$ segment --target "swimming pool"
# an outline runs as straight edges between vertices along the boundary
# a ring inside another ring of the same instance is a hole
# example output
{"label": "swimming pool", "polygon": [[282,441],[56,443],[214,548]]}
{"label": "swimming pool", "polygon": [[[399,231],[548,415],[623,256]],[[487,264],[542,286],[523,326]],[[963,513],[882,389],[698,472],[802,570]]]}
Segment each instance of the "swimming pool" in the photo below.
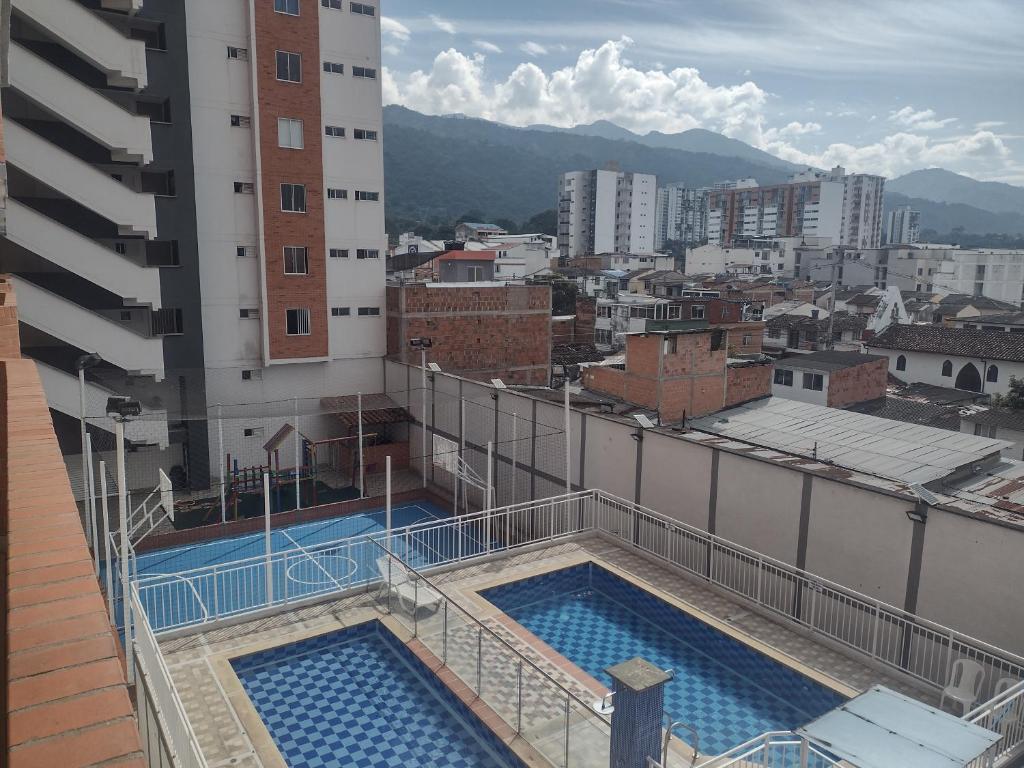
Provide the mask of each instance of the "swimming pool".
{"label": "swimming pool", "polygon": [[376,621],[334,633],[232,660],[232,666],[288,766],[391,768],[395,766],[435,766],[447,768],[520,768],[522,762],[396,638]]}
{"label": "swimming pool", "polygon": [[[366,537],[386,532],[386,510],[376,509],[322,521],[294,525],[272,530],[269,564],[264,532],[142,553],[136,559],[140,597],[151,627],[156,631],[192,625],[219,618],[246,613],[273,604],[279,604],[343,590],[382,578],[377,562],[386,554]],[[484,551],[482,531],[469,525],[459,528],[429,525],[451,518],[443,509],[429,502],[407,503],[392,509],[392,530],[398,532],[389,544],[392,551],[410,565],[419,568]],[[401,529],[423,523],[407,535]],[[114,606],[121,626],[121,605]]]}
{"label": "swimming pool", "polygon": [[693,725],[699,733],[701,754],[719,754],[765,732],[793,730],[843,703],[845,698],[595,564],[589,563],[481,591],[482,596],[591,676],[609,686],[611,682],[604,669],[638,656],[676,674],[665,691],[665,708],[671,717]]}

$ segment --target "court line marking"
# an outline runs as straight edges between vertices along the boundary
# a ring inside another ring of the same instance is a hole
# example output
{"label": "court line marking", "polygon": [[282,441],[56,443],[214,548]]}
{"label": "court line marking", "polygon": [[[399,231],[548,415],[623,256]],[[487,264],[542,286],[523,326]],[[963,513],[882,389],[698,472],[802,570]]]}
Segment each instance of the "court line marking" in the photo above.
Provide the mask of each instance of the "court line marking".
{"label": "court line marking", "polygon": [[[339,591],[343,589],[342,585],[314,558],[310,555],[306,549],[285,532],[282,530],[282,534],[290,541],[318,568],[323,572],[326,577],[338,587]],[[285,578],[293,581],[298,584],[303,584],[303,582],[294,579],[289,575],[287,565],[285,566]],[[285,563],[287,563],[287,550],[284,554]]]}

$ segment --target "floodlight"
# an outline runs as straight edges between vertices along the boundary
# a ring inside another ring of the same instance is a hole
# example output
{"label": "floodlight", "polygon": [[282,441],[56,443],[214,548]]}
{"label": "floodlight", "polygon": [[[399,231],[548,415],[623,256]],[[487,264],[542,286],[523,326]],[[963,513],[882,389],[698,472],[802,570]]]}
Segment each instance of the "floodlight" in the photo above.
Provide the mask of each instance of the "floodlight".
{"label": "floodlight", "polygon": [[442,371],[441,367],[435,362],[429,362],[427,368],[433,372],[437,373]]}
{"label": "floodlight", "polygon": [[501,379],[495,378],[496,379],[491,379],[491,383],[496,389],[503,390],[507,389],[507,387]]}
{"label": "floodlight", "polygon": [[651,429],[657,426],[650,418],[643,414],[636,414],[632,417],[637,421],[641,428],[647,429]]}

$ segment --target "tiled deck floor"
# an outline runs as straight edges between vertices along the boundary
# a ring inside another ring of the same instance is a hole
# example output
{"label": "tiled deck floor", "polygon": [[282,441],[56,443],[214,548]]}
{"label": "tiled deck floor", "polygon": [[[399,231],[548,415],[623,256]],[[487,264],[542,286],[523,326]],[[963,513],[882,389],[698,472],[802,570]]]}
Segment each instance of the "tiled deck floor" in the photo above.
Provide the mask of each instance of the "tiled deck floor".
{"label": "tiled deck floor", "polygon": [[[592,701],[604,692],[602,686],[525,631],[476,594],[479,589],[588,561],[596,562],[688,608],[727,633],[740,636],[825,683],[851,694],[878,683],[925,700],[920,690],[763,617],[740,604],[597,536],[497,559],[440,574],[432,579],[448,596],[585,702]],[[384,609],[373,592],[304,608],[273,617],[162,642],[163,652],[211,768],[283,766],[231,669],[228,659],[384,616]],[[529,742],[550,756],[564,751],[564,697],[553,700],[554,688],[535,672],[524,684],[523,731]],[[503,717],[514,724],[517,667],[511,653],[484,635],[483,698]],[[449,666],[474,690],[477,686],[477,630],[450,610],[447,650]],[[570,746],[577,764],[607,765],[606,749],[594,735],[593,718],[574,717]],[[428,617],[421,612],[416,635],[439,658],[444,651],[441,612]],[[412,631],[411,617],[396,612],[393,616]],[[593,755],[578,754],[585,747]]]}

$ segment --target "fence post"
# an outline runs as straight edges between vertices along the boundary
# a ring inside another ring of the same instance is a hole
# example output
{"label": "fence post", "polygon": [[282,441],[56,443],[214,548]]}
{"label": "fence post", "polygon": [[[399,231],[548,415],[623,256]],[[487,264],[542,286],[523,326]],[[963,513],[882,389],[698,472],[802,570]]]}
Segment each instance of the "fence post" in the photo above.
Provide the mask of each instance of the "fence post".
{"label": "fence post", "polygon": [[97,576],[99,576],[100,562],[98,535],[95,482],[93,467],[92,446],[91,434],[86,434],[87,454],[87,467],[88,475],[87,480],[88,498],[84,500],[89,513],[89,524],[91,528],[91,535],[90,535],[94,558],[94,565]]}
{"label": "fence post", "polygon": [[571,420],[570,397],[568,375],[566,372],[564,388],[564,405],[565,427],[565,480],[566,494],[572,494],[571,465]]}
{"label": "fence post", "polygon": [[294,398],[294,423],[295,446],[294,450],[295,458],[295,473],[296,511],[302,508],[301,499],[301,463],[300,436],[298,420],[299,415],[298,398]]}
{"label": "fence post", "polygon": [[487,478],[485,532],[485,552],[489,553],[491,549],[491,527],[493,504],[493,453],[494,443],[489,441],[487,445]]}
{"label": "fence post", "polygon": [[872,649],[872,657],[878,659],[878,647],[880,627],[880,615],[881,611],[880,604],[876,599],[875,604],[875,614],[873,630]]}
{"label": "fence post", "polygon": [[218,403],[217,410],[218,450],[218,462],[220,465],[220,492],[221,522],[226,523],[226,496],[225,473],[226,457],[224,451],[223,424],[222,415],[222,406]]}
{"label": "fence post", "polygon": [[426,348],[421,346],[421,388],[422,410],[421,432],[422,432],[422,454],[421,462],[422,484],[423,489],[427,487],[427,379]]}
{"label": "fence post", "polygon": [[[392,497],[391,474],[391,455],[385,456],[386,472],[385,488],[386,504],[386,545],[389,550],[393,550],[391,541],[392,531]],[[409,559],[409,554],[406,550],[406,558]]]}
{"label": "fence post", "polygon": [[358,454],[359,476],[359,488],[360,498],[366,498],[365,487],[364,457],[363,436],[362,397],[361,393],[357,393],[358,438],[359,447]]}
{"label": "fence post", "polygon": [[111,548],[109,524],[109,517],[105,463],[101,460],[99,464],[100,474],[101,506],[103,518],[103,528],[105,575],[109,617],[112,626],[116,625],[113,591],[113,576],[111,564]]}
{"label": "fence post", "polygon": [[518,419],[517,412],[513,411],[512,437],[511,476],[511,499],[510,504],[514,506],[516,502],[517,478],[517,436],[518,432],[517,423]]}
{"label": "fence post", "polygon": [[116,458],[119,510],[120,562],[125,639],[124,644],[128,682],[134,685],[135,679],[133,656],[132,619],[129,571],[130,543],[128,539],[128,510],[125,459],[124,421],[119,418],[115,420],[116,450]]}
{"label": "fence post", "polygon": [[267,602],[268,607],[272,605],[274,601],[272,544],[271,527],[271,504],[269,474],[265,472],[263,478],[264,511],[265,525],[265,559]]}

